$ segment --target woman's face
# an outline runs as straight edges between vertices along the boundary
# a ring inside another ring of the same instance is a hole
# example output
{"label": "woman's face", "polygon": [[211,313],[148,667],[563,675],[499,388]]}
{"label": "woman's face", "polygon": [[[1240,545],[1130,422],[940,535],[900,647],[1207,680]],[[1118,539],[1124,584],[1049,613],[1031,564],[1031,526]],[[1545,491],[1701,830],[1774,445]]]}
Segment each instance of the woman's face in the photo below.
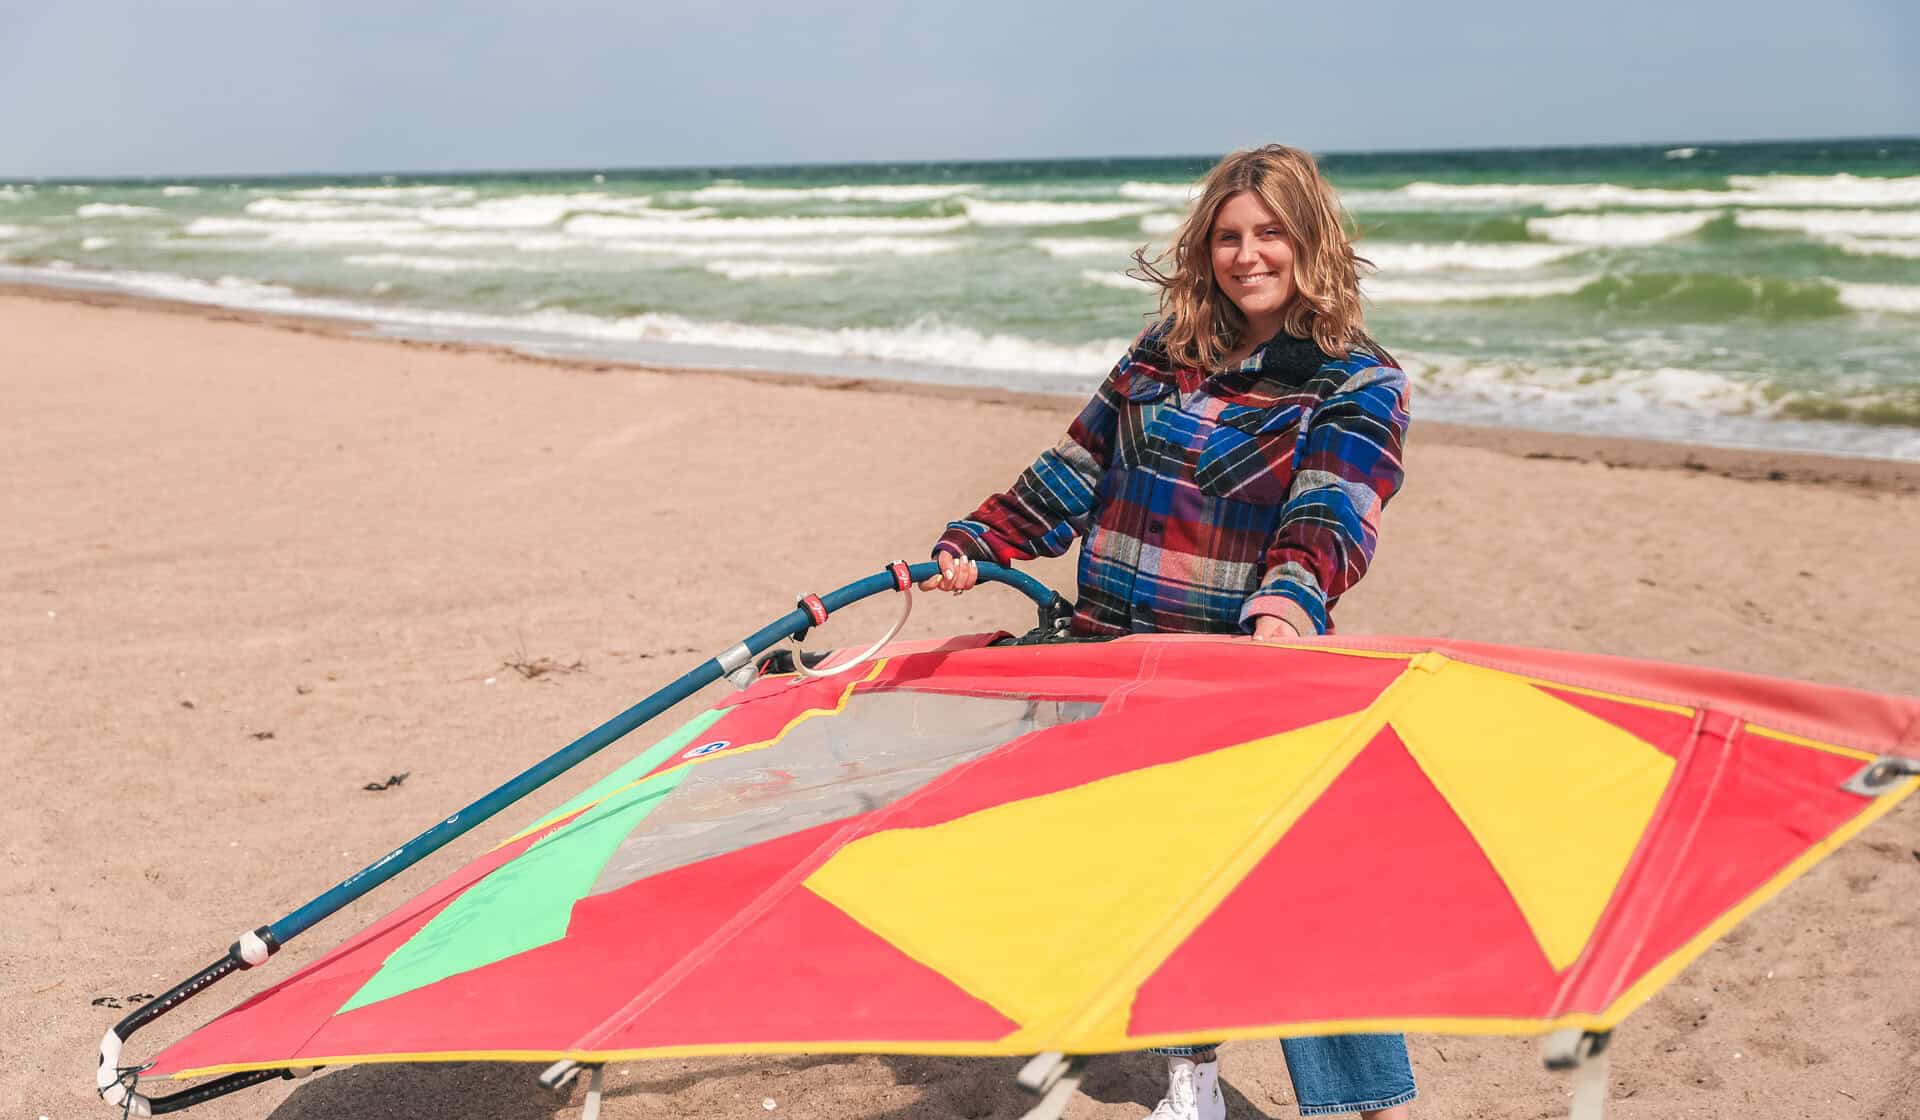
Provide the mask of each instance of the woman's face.
{"label": "woman's face", "polygon": [[1210,233],[1211,263],[1214,280],[1262,340],[1279,330],[1284,310],[1296,293],[1293,269],[1294,252],[1277,217],[1252,191],[1232,195],[1217,210]]}

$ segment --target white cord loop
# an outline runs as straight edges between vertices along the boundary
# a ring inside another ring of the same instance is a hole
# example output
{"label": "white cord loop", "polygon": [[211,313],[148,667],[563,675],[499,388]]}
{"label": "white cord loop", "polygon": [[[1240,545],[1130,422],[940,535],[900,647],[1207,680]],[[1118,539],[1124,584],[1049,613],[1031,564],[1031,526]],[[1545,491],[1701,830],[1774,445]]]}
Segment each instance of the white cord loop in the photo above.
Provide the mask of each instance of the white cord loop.
{"label": "white cord loop", "polygon": [[831,668],[822,670],[811,667],[806,664],[800,637],[796,636],[791,639],[794,649],[794,670],[801,676],[817,679],[834,676],[847,671],[873,658],[902,631],[911,614],[912,606],[912,590],[906,589],[901,591],[903,598],[903,609],[899,617],[881,637],[863,652],[853,658]]}

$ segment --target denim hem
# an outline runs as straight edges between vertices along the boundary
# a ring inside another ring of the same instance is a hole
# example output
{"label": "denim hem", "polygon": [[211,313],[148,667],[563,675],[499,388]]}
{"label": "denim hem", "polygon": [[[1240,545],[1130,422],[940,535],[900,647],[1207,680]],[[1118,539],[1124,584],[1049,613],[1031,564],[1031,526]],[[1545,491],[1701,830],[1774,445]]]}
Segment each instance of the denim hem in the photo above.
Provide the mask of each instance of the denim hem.
{"label": "denim hem", "polygon": [[1326,1105],[1300,1105],[1299,1112],[1302,1117],[1335,1115],[1387,1109],[1411,1102],[1417,1098],[1417,1089],[1410,1089],[1404,1093],[1390,1098],[1372,1101]]}

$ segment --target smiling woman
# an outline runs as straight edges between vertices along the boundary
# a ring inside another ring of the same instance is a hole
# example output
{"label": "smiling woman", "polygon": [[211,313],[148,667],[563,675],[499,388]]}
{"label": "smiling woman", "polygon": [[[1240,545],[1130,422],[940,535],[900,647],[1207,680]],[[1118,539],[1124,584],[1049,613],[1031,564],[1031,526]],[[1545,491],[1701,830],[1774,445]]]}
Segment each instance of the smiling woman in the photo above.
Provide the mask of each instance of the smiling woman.
{"label": "smiling woman", "polygon": [[[921,587],[964,593],[977,579],[976,561],[999,564],[1061,554],[1082,537],[1072,632],[1085,639],[1154,632],[1240,633],[1268,641],[1327,633],[1337,599],[1364,574],[1374,551],[1381,509],[1402,483],[1401,450],[1408,419],[1406,376],[1363,330],[1356,257],[1334,192],[1306,153],[1274,145],[1231,154],[1209,173],[1165,254],[1171,273],[1136,252],[1141,276],[1161,288],[1160,317],[1125,354],[1064,436],[1004,491],[949,526],[933,549],[942,570]],[[1369,1034],[1289,1039],[1283,1043],[1303,1115],[1359,1114],[1379,1120],[1403,1120],[1416,1091],[1403,1037]],[[1155,1120],[1225,1120],[1214,1046],[1167,1047],[1169,1085]],[[1178,805],[1164,819],[1182,821]]]}

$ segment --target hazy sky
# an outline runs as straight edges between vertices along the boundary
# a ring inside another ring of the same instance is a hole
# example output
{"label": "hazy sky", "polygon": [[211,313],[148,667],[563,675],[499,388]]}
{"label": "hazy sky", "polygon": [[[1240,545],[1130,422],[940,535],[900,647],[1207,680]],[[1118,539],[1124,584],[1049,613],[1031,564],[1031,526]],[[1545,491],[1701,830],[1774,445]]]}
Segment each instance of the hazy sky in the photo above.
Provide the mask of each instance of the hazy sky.
{"label": "hazy sky", "polygon": [[1911,0],[1683,0],[1553,3],[1468,0],[1314,5],[1200,0],[976,0],[959,3],[481,0],[465,3],[345,0],[0,0],[0,177],[544,168],[1201,153],[1275,139],[1322,151],[1920,134],[1920,5]]}

